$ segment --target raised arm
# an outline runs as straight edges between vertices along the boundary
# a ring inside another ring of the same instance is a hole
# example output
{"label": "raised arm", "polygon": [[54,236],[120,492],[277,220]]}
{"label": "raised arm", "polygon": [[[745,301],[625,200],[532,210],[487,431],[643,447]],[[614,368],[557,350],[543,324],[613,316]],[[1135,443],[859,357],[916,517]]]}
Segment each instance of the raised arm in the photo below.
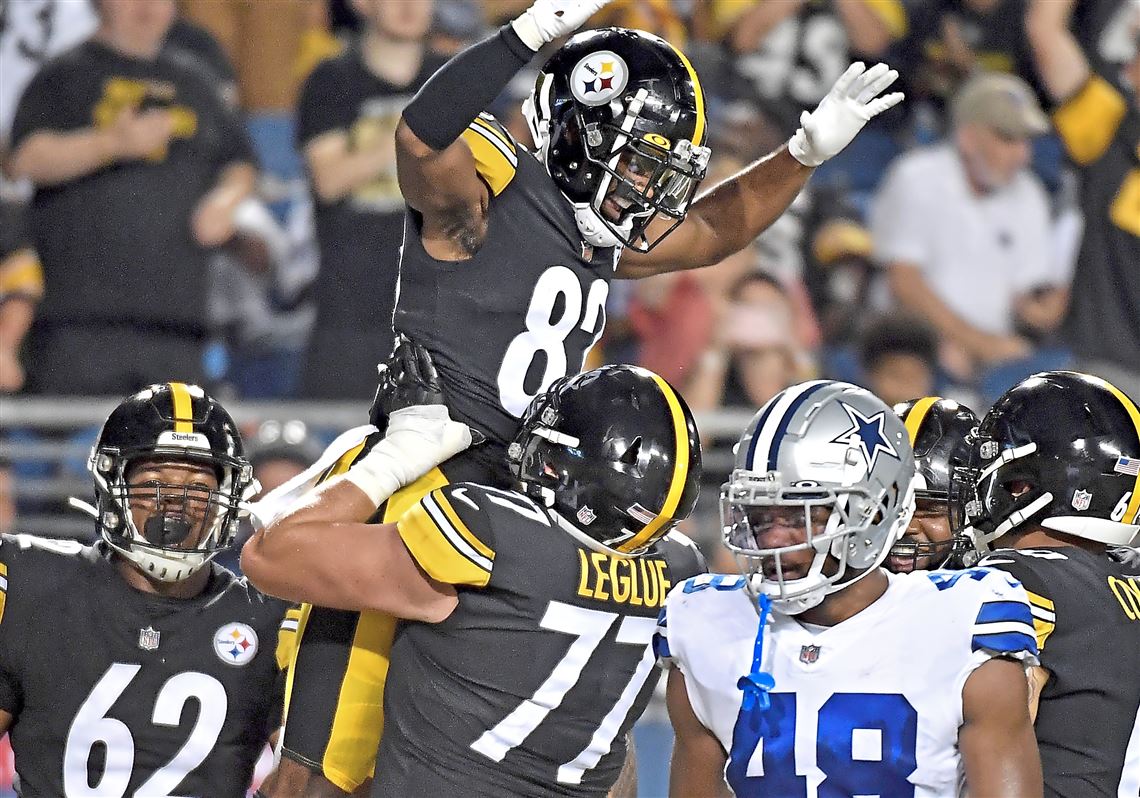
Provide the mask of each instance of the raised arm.
{"label": "raised arm", "polygon": [[490,194],[496,187],[481,179],[471,147],[460,137],[543,45],[574,30],[610,0],[537,0],[527,11],[487,39],[467,49],[448,62],[427,82],[404,111],[396,131],[396,160],[399,185],[407,203],[424,217],[422,234],[427,250],[437,258],[452,260],[466,259],[477,250],[485,235],[485,217]]}
{"label": "raised arm", "polygon": [[990,798],[1034,798],[1043,795],[1042,769],[1029,711],[1029,689],[1025,669],[1021,662],[996,657],[979,666],[968,678],[963,689],[963,724],[959,732],[959,746],[962,755],[968,794]]}
{"label": "raised arm", "polygon": [[1068,28],[1076,0],[1031,0],[1026,16],[1026,29],[1040,80],[1053,100],[1059,103],[1071,97],[1088,81],[1091,74],[1089,64],[1076,39]]}
{"label": "raised arm", "polygon": [[658,273],[713,265],[748,245],[787,209],[809,178],[814,168],[841,151],[872,117],[896,105],[904,96],[898,92],[879,97],[899,76],[883,63],[868,69],[861,63],[852,64],[813,112],[802,112],[800,126],[787,145],[758,161],[699,197],[677,229],[648,253],[625,251],[616,276],[623,278],[642,278]]}

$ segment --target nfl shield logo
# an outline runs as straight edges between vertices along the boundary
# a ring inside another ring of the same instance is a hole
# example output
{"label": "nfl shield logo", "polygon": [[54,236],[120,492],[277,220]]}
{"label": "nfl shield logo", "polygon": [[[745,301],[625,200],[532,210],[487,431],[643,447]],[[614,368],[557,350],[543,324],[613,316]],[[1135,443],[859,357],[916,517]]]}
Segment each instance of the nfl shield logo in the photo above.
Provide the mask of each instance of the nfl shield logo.
{"label": "nfl shield logo", "polygon": [[576,515],[578,520],[583,524],[589,526],[596,518],[596,513],[586,505],[583,505],[583,507],[579,509]]}
{"label": "nfl shield logo", "polygon": [[160,640],[160,632],[149,626],[139,631],[138,647],[143,650],[150,651],[156,650],[159,646]]}
{"label": "nfl shield logo", "polygon": [[1081,511],[1088,509],[1092,496],[1091,492],[1087,492],[1080,490],[1076,490],[1073,496],[1072,505],[1076,510]]}
{"label": "nfl shield logo", "polygon": [[800,661],[806,664],[813,664],[818,660],[821,649],[820,645],[805,645],[801,647],[801,651],[799,657]]}

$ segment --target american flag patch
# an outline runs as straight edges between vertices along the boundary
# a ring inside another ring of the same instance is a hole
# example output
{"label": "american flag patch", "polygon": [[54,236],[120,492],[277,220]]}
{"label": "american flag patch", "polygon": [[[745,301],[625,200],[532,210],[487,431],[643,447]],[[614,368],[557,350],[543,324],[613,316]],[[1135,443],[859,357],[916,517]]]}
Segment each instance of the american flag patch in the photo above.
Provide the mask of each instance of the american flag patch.
{"label": "american flag patch", "polygon": [[1113,470],[1118,473],[1134,476],[1140,475],[1140,459],[1124,457],[1120,457],[1115,465]]}

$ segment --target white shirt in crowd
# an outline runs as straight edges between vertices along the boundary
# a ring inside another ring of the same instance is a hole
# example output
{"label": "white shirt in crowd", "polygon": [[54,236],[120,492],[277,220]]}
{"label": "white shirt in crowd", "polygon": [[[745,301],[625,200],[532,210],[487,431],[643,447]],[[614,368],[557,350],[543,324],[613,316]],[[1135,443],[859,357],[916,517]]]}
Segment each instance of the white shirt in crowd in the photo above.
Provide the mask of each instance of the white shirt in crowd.
{"label": "white shirt in crowd", "polygon": [[1013,302],[1016,297],[1043,285],[1067,285],[1070,275],[1065,260],[1053,254],[1048,200],[1040,181],[1025,169],[1008,185],[983,197],[975,194],[968,183],[965,169],[955,148],[949,143],[912,151],[899,157],[889,171],[874,200],[870,216],[876,259],[882,264],[905,263],[919,268],[931,289],[959,317],[979,330],[993,334],[1013,333]]}

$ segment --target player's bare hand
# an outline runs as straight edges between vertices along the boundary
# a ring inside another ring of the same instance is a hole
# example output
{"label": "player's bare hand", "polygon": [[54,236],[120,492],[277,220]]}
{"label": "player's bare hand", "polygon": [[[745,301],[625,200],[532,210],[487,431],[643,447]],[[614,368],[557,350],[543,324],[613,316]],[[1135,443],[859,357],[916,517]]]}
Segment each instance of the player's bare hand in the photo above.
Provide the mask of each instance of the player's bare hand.
{"label": "player's bare hand", "polygon": [[194,212],[191,223],[194,240],[202,247],[216,247],[226,243],[232,239],[236,231],[233,205],[223,197],[212,192],[204,197]]}

